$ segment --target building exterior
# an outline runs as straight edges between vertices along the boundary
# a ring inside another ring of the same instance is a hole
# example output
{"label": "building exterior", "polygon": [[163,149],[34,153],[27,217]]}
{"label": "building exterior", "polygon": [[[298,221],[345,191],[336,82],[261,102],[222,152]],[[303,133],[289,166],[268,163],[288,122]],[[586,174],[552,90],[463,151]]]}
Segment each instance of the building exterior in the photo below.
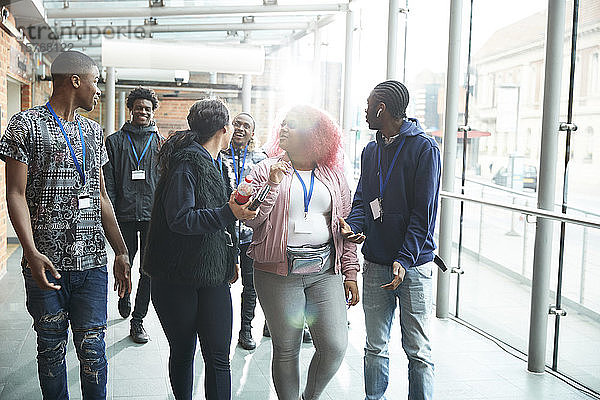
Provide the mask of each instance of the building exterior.
{"label": "building exterior", "polygon": [[[542,109],[544,77],[544,47],[547,17],[544,10],[495,32],[484,45],[474,54],[473,65],[475,80],[471,119],[471,125],[493,133],[490,138],[481,141],[479,151],[482,164],[490,164],[496,170],[507,164],[509,154],[523,156],[526,164],[538,166],[542,121]],[[573,121],[578,127],[572,138],[572,163],[570,167],[570,189],[575,192],[591,185],[600,190],[600,177],[590,172],[600,164],[600,59],[600,3],[593,0],[582,0],[580,4],[576,67],[574,92]],[[569,80],[571,37],[572,1],[568,1],[566,23],[564,41],[560,121],[566,121]],[[559,152],[564,154],[565,133],[559,133]],[[561,181],[558,187],[562,188],[562,170],[557,175]]]}

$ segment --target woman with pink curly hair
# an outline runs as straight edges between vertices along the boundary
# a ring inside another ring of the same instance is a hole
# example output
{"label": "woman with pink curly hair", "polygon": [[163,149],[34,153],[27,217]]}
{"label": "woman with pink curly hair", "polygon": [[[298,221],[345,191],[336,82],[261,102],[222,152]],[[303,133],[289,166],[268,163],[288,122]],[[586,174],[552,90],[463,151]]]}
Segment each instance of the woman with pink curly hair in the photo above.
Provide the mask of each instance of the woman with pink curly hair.
{"label": "woman with pink curly hair", "polygon": [[256,191],[264,185],[269,185],[270,190],[255,219],[246,223],[254,230],[253,240],[247,253],[254,261],[254,284],[271,333],[273,347],[272,370],[274,384],[279,400],[298,400],[300,393],[299,355],[305,319],[311,332],[316,350],[309,367],[306,386],[300,399],[317,400],[341,364],[347,345],[347,329],[346,306],[357,305],[359,298],[356,277],[359,268],[355,245],[342,237],[339,231],[339,219],[348,215],[351,207],[350,191],[342,170],[343,158],[340,127],[325,112],[310,106],[295,106],[288,111],[277,129],[268,152],[271,157],[257,165],[250,175]]}

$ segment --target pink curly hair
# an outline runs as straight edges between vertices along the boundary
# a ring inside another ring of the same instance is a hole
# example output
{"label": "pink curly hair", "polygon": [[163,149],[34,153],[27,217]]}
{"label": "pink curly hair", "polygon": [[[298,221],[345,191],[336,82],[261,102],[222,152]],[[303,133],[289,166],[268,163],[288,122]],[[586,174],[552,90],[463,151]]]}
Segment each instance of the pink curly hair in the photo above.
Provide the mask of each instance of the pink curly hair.
{"label": "pink curly hair", "polygon": [[282,156],[286,152],[280,147],[279,143],[281,123],[287,114],[294,113],[300,115],[308,127],[307,131],[302,133],[307,135],[306,146],[310,154],[314,154],[314,159],[318,165],[325,165],[332,169],[343,170],[343,159],[342,130],[329,114],[322,110],[310,105],[295,105],[289,109],[284,113],[280,113],[273,128],[271,140],[265,146],[265,150],[270,157]]}

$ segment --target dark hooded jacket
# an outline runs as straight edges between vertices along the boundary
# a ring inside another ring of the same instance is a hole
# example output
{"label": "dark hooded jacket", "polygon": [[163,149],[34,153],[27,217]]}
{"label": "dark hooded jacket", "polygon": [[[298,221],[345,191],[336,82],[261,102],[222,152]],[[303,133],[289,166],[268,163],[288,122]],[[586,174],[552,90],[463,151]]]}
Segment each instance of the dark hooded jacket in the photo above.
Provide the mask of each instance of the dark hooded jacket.
{"label": "dark hooded jacket", "polygon": [[[163,139],[159,134],[156,126],[153,121],[149,126],[136,126],[127,121],[120,130],[106,137],[106,145],[109,161],[104,165],[103,170],[106,189],[113,206],[118,222],[150,221],[154,194],[159,179],[156,162],[156,157]],[[135,146],[138,157],[140,157],[148,141],[152,137],[149,147],[141,161],[140,166],[145,172],[145,180],[132,180],[132,170],[139,169],[128,135]]]}
{"label": "dark hooded jacket", "polygon": [[[378,264],[391,265],[396,260],[405,268],[418,266],[433,260],[436,246],[433,238],[438,202],[440,175],[440,153],[438,145],[432,137],[426,135],[416,119],[405,119],[397,136],[391,142],[386,144],[381,133],[377,132],[376,141],[370,142],[363,150],[361,160],[361,175],[354,198],[351,212],[347,221],[354,232],[364,232],[366,240],[362,248],[365,259]],[[380,168],[384,182],[400,143],[403,145],[393,166],[383,196],[383,221],[375,220],[370,206],[371,202],[380,196]]]}

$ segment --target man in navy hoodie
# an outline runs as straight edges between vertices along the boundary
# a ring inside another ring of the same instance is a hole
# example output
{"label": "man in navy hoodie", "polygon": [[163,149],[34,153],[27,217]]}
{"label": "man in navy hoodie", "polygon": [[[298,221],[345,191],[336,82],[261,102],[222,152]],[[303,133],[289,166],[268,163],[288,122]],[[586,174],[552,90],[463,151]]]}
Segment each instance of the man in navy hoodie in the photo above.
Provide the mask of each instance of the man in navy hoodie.
{"label": "man in navy hoodie", "polygon": [[433,398],[433,365],[429,340],[429,319],[432,307],[432,281],[435,244],[433,238],[438,201],[440,174],[440,151],[434,139],[426,135],[417,120],[405,116],[410,95],[405,86],[397,81],[390,80],[378,84],[371,93],[367,101],[366,118],[369,128],[377,130],[376,141],[369,143],[362,152],[360,178],[354,198],[351,212],[346,221],[340,219],[341,232],[346,238],[357,243],[364,241],[363,304],[367,337],[365,346],[364,369],[366,399],[384,399],[389,379],[389,362],[388,345],[391,327],[398,301],[403,348],[408,358],[409,400]]}

